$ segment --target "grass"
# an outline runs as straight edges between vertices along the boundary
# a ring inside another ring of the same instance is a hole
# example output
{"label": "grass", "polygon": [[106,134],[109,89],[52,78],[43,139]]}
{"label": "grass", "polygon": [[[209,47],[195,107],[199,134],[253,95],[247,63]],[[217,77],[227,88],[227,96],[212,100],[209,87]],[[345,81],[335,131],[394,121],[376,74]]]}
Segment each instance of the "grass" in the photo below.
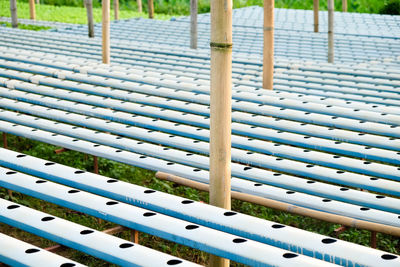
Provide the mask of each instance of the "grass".
{"label": "grass", "polygon": [[[208,202],[208,194],[194,189],[176,185],[172,183],[156,179],[154,172],[99,158],[99,174],[125,181],[198,201]],[[261,206],[233,199],[232,210],[269,220],[329,236],[335,236],[333,231],[341,225],[328,223],[310,218],[295,215],[275,210]],[[89,171],[93,171],[93,162],[92,157],[79,152],[69,151],[58,154],[53,153],[58,147],[14,136],[8,135],[8,143],[10,149],[62,164]],[[112,222],[99,222],[93,217],[75,212],[71,210],[21,194],[14,192],[12,200],[16,202],[45,212],[98,230],[103,230],[115,226]],[[142,233],[140,233],[140,243],[148,247],[201,264],[207,264],[208,257],[206,253]],[[47,247],[55,243],[0,223],[0,231],[41,247]],[[103,261],[71,249],[64,249],[59,254],[90,266],[112,266]],[[367,246],[369,245],[370,232],[362,230],[350,229],[340,235],[340,239]],[[383,234],[378,234],[378,248],[396,254],[400,254],[400,243],[398,238]],[[0,197],[9,198],[5,189],[0,189]],[[129,233],[125,232],[117,235],[122,238],[129,239]],[[232,266],[242,266],[233,262]],[[0,141],[0,146],[4,145]]]}
{"label": "grass", "polygon": [[[40,4],[41,5],[36,5],[36,20],[52,21],[68,23],[87,24],[86,12],[85,8],[81,7],[61,6],[56,6]],[[17,6],[18,14],[18,18],[30,19],[29,10],[29,4],[26,2],[18,2]],[[139,13],[133,10],[127,10],[123,9],[119,11],[120,19],[134,18],[141,17],[147,17],[148,15],[144,13]],[[0,0],[0,17],[10,17],[9,0]],[[101,8],[98,7],[93,9],[94,22],[101,22]],[[155,14],[155,18],[165,20],[169,19],[173,16],[164,14]],[[111,16],[113,19],[114,12],[111,12]]]}
{"label": "grass", "polygon": [[[21,29],[32,30],[36,31],[45,30],[51,29],[51,27],[41,26],[34,25],[18,24],[18,28]],[[5,22],[0,22],[0,26],[11,27],[12,27],[11,23]]]}

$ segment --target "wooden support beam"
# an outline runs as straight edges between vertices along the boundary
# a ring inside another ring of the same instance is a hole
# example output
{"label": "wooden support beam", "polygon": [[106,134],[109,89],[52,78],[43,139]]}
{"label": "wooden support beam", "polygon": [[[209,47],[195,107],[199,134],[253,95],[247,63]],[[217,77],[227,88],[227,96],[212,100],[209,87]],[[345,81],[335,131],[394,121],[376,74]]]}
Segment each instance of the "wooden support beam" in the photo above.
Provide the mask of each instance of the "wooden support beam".
{"label": "wooden support beam", "polygon": [[139,232],[135,230],[132,229],[130,232],[131,234],[131,242],[138,244],[139,244]]}
{"label": "wooden support beam", "polygon": [[54,150],[54,152],[55,154],[59,154],[70,150],[66,148],[62,148]]}
{"label": "wooden support beam", "polygon": [[377,232],[375,231],[371,231],[370,244],[371,247],[376,249],[377,247]]}
{"label": "wooden support beam", "polygon": [[342,10],[343,12],[347,12],[348,10],[347,0],[342,0]]}
{"label": "wooden support beam", "polygon": [[[367,221],[358,220],[353,218],[329,213],[301,207],[294,205],[249,194],[231,191],[232,198],[279,210],[324,221],[342,225],[342,226],[378,232],[400,237],[400,228],[398,227],[380,224]],[[156,177],[158,178],[203,191],[209,191],[210,187],[208,184],[197,182],[174,175],[162,172],[157,172]]]}
{"label": "wooden support beam", "polygon": [[334,61],[334,0],[328,0],[328,61],[329,63],[333,63]]}
{"label": "wooden support beam", "polygon": [[148,0],[148,10],[149,18],[152,19],[154,18],[154,4],[153,0]]}
{"label": "wooden support beam", "polygon": [[319,30],[319,0],[314,0],[313,2],[313,6],[314,22],[314,32],[318,32]]}
{"label": "wooden support beam", "polygon": [[[211,0],[211,41],[210,45],[211,49],[210,98],[210,204],[227,209],[231,209],[231,114],[232,82],[231,78],[232,74],[232,1],[220,0]],[[210,256],[210,266],[216,266],[220,267],[225,266],[229,266],[229,260],[212,255]]]}
{"label": "wooden support beam", "polygon": [[113,0],[114,6],[114,20],[119,20],[119,0]]}
{"label": "wooden support beam", "polygon": [[137,0],[138,12],[141,13],[142,13],[142,0]]}
{"label": "wooden support beam", "polygon": [[32,20],[36,20],[35,2],[35,0],[29,0],[29,5],[30,15],[30,19]]}
{"label": "wooden support beam", "polygon": [[87,16],[88,28],[88,34],[89,38],[93,38],[94,36],[94,28],[93,11],[93,4],[92,0],[84,0],[84,2],[86,9]]}
{"label": "wooden support beam", "polygon": [[339,235],[346,231],[348,228],[348,227],[343,225],[341,226],[340,227],[335,229],[334,231],[337,238],[339,238]]}
{"label": "wooden support beam", "polygon": [[197,27],[197,22],[198,4],[198,0],[190,0],[190,26],[191,24],[190,31],[190,48],[195,49],[197,49],[198,34]]}
{"label": "wooden support beam", "polygon": [[102,0],[102,62],[105,64],[110,64],[110,0]]}
{"label": "wooden support beam", "polygon": [[99,172],[98,162],[98,158],[97,156],[93,156],[93,160],[94,166],[93,165],[94,169],[94,173],[98,174]]}
{"label": "wooden support beam", "polygon": [[11,19],[11,23],[13,28],[17,28],[18,26],[17,9],[17,1],[15,0],[10,0],[10,5]]}
{"label": "wooden support beam", "polygon": [[263,58],[263,88],[272,90],[273,88],[274,59],[274,4],[275,0],[264,0],[264,35]]}
{"label": "wooden support beam", "polygon": [[8,148],[8,144],[7,135],[4,131],[2,134],[3,144],[3,146],[6,150]]}

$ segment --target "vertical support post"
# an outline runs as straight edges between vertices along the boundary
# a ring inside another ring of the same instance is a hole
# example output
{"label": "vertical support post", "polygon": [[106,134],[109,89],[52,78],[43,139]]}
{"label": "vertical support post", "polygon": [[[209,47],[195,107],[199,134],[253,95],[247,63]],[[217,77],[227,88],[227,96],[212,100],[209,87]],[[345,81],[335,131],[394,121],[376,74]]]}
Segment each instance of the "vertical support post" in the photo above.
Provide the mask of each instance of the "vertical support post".
{"label": "vertical support post", "polygon": [[29,0],[30,17],[31,20],[35,20],[36,18],[35,4],[35,0]]}
{"label": "vertical support post", "polygon": [[373,231],[371,231],[371,235],[370,244],[371,248],[375,248],[376,250],[377,244],[377,232]]}
{"label": "vertical support post", "polygon": [[36,0],[36,4],[40,4],[40,0]]}
{"label": "vertical support post", "polygon": [[141,13],[142,13],[142,0],[137,0],[138,12]]}
{"label": "vertical support post", "polygon": [[10,4],[11,18],[11,23],[13,28],[17,28],[18,26],[17,9],[17,4],[16,0],[10,0]]}
{"label": "vertical support post", "polygon": [[314,22],[314,32],[318,32],[319,30],[319,0],[314,0],[313,2],[313,6]]}
{"label": "vertical support post", "polygon": [[139,232],[136,230],[132,229],[131,231],[130,229],[131,237],[131,241],[134,243],[139,244]]}
{"label": "vertical support post", "polygon": [[[232,83],[231,79],[232,71],[232,0],[211,0],[211,41],[210,45],[211,49],[210,98],[210,200],[210,204],[227,209],[231,209],[231,95]],[[210,266],[229,267],[229,260],[212,255],[210,256]]]}
{"label": "vertical support post", "polygon": [[8,148],[7,135],[4,131],[2,134],[3,142],[3,146],[6,150]]}
{"label": "vertical support post", "polygon": [[114,6],[114,20],[119,20],[119,0],[113,0]]}
{"label": "vertical support post", "polygon": [[347,12],[348,9],[347,0],[342,0],[342,10],[343,12]]}
{"label": "vertical support post", "polygon": [[328,61],[329,63],[333,63],[334,61],[334,0],[328,0]]}
{"label": "vertical support post", "polygon": [[190,20],[191,24],[190,33],[190,48],[195,49],[197,49],[197,21],[198,5],[198,1],[196,0],[190,0],[190,16],[191,14]]}
{"label": "vertical support post", "polygon": [[94,28],[93,11],[93,5],[92,0],[84,0],[84,2],[86,9],[87,14],[88,28],[88,34],[89,38],[93,38],[94,36]]}
{"label": "vertical support post", "polygon": [[110,0],[102,0],[102,62],[105,64],[110,64]]}
{"label": "vertical support post", "polygon": [[97,174],[99,173],[98,162],[98,158],[97,156],[93,156],[94,169],[94,173]]}
{"label": "vertical support post", "polygon": [[154,5],[153,0],[148,0],[148,10],[149,18],[152,19],[154,18]]}
{"label": "vertical support post", "polygon": [[274,59],[274,0],[264,0],[264,36],[263,59],[263,88],[272,90],[273,88]]}

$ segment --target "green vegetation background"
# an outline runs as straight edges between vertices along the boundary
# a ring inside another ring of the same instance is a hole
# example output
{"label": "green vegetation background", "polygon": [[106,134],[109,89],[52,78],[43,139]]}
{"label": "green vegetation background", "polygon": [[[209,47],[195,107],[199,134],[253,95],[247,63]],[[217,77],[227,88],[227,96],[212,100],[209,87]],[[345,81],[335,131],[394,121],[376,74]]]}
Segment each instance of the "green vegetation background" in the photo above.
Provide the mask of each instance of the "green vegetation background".
{"label": "green vegetation background", "polygon": [[[69,23],[75,23],[86,24],[86,12],[83,6],[83,0],[40,0],[41,5],[37,5],[37,20],[57,21]],[[400,14],[400,0],[348,0],[348,12],[369,13],[392,14]],[[189,14],[189,0],[154,0],[156,19],[169,19],[173,16],[185,15]],[[146,13],[137,13],[137,7],[136,0],[120,0],[120,18],[143,17],[147,17]],[[278,8],[312,9],[313,4],[313,0],[276,0],[274,5]],[[18,16],[21,18],[29,18],[29,11],[28,0],[18,0]],[[262,6],[263,0],[233,0],[234,8],[256,5]],[[0,16],[6,17],[10,17],[9,0],[0,0]],[[94,10],[94,18],[96,22],[100,22],[101,18],[101,0],[93,0]],[[209,12],[210,8],[209,4],[209,0],[199,0],[199,13]],[[320,6],[321,10],[326,10],[326,1],[320,1]],[[335,1],[336,10],[341,10],[341,1]],[[147,12],[147,0],[142,0],[144,12]]]}

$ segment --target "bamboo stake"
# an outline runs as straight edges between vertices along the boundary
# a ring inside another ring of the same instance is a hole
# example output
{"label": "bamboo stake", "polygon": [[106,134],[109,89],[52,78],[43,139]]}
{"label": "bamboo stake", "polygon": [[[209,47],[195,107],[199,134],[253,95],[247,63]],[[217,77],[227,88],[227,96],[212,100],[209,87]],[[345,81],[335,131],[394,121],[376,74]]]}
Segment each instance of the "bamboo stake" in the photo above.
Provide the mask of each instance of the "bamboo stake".
{"label": "bamboo stake", "polygon": [[131,237],[131,241],[137,244],[139,244],[139,232],[133,229],[131,229],[130,233]]}
{"label": "bamboo stake", "polygon": [[110,64],[110,0],[102,0],[102,62],[105,64]]}
{"label": "bamboo stake", "polygon": [[314,19],[314,32],[318,32],[319,30],[319,0],[314,0],[313,5],[314,3],[313,7]]}
{"label": "bamboo stake", "polygon": [[274,61],[274,0],[264,0],[264,36],[263,59],[263,88],[273,90],[273,83]]}
{"label": "bamboo stake", "polygon": [[196,0],[190,0],[190,16],[191,14],[190,20],[191,24],[190,33],[190,48],[195,49],[197,49],[197,21],[198,5],[198,1]]}
{"label": "bamboo stake", "polygon": [[328,61],[329,63],[333,63],[334,61],[334,0],[328,0]]}
{"label": "bamboo stake", "polygon": [[377,245],[377,232],[373,231],[371,231],[370,244],[371,247],[376,249]]}
{"label": "bamboo stake", "polygon": [[17,28],[18,26],[17,9],[17,4],[16,0],[10,0],[10,4],[11,18],[11,23],[13,28]]}
{"label": "bamboo stake", "polygon": [[3,147],[6,149],[8,149],[7,135],[4,131],[2,134],[3,142]]}
{"label": "bamboo stake", "polygon": [[154,5],[153,0],[148,0],[148,8],[149,18],[152,19],[154,18]]}
{"label": "bamboo stake", "polygon": [[30,17],[31,20],[35,20],[36,18],[35,4],[35,0],[29,0]]}
{"label": "bamboo stake", "polygon": [[[297,206],[282,202],[240,192],[232,191],[232,197],[239,200],[253,203],[267,207],[303,216],[314,218],[319,220],[343,225],[344,226],[350,227],[388,234],[394,236],[400,236],[400,227],[396,227],[382,224],[359,220],[350,217],[323,212]],[[177,176],[161,172],[157,172],[155,177],[193,188],[203,191],[209,191],[209,185],[187,179]]]}
{"label": "bamboo stake", "polygon": [[115,0],[113,1],[114,5],[114,20],[119,20],[119,0]]}
{"label": "bamboo stake", "polygon": [[91,38],[95,37],[94,36],[94,28],[93,11],[93,5],[92,0],[85,0],[84,2],[86,9],[87,13],[88,29],[88,36]]}
{"label": "bamboo stake", "polygon": [[[211,41],[210,45],[211,49],[210,98],[210,196],[210,204],[227,209],[231,209],[231,187],[230,183],[231,177],[231,93],[232,83],[231,79],[232,67],[232,0],[211,0]],[[212,255],[210,257],[210,266],[229,266],[229,260]]]}
{"label": "bamboo stake", "polygon": [[94,170],[93,172],[96,174],[99,174],[98,158],[97,156],[93,156],[93,160],[94,166],[93,164]]}
{"label": "bamboo stake", "polygon": [[348,9],[347,0],[342,0],[342,10],[343,12],[347,12]]}
{"label": "bamboo stake", "polygon": [[137,0],[138,10],[139,13],[142,13],[142,1],[141,0]]}

